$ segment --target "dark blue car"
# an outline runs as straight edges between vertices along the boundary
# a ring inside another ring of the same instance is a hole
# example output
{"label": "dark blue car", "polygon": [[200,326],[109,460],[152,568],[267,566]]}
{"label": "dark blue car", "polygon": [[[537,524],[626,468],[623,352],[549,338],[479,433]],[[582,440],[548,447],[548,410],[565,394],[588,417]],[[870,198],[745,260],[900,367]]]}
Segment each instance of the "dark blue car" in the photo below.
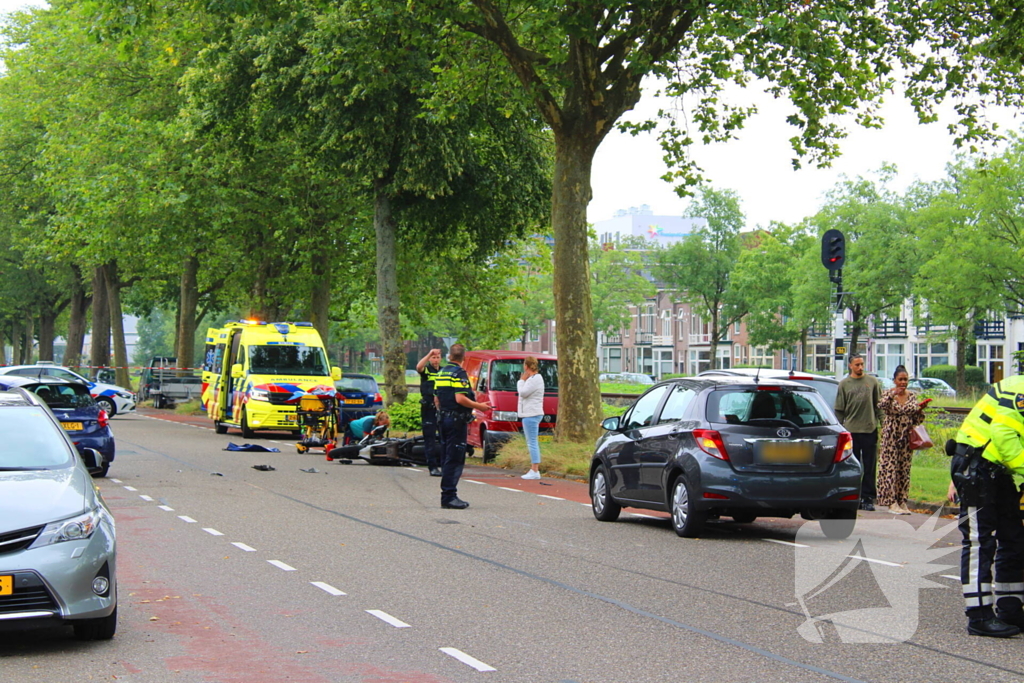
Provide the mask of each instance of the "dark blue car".
{"label": "dark blue car", "polygon": [[90,471],[94,477],[105,477],[115,456],[115,443],[106,411],[98,405],[89,392],[89,388],[83,384],[50,377],[25,377],[9,375],[0,377],[0,391],[17,387],[36,394],[44,401],[57,418],[80,453],[87,448],[95,449],[103,455],[103,464]]}
{"label": "dark blue car", "polygon": [[335,388],[338,393],[339,406],[342,412],[342,421],[347,424],[351,420],[377,413],[383,406],[383,402],[376,379],[372,375],[360,374],[346,374],[340,380],[335,381]]}

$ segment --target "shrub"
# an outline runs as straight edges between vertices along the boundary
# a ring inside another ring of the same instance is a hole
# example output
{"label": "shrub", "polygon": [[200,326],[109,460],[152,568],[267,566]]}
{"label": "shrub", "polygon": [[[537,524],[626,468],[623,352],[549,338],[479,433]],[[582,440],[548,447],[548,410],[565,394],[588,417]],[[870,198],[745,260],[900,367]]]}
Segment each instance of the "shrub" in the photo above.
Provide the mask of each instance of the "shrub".
{"label": "shrub", "polygon": [[407,400],[406,402],[393,404],[385,409],[389,415],[391,420],[391,425],[390,429],[396,431],[422,431],[422,427],[420,411],[420,404],[418,400]]}
{"label": "shrub", "polygon": [[[952,365],[933,365],[924,369],[921,374],[926,377],[931,377],[944,380],[951,386],[956,387],[956,367]],[[982,368],[975,366],[965,366],[965,379],[966,383],[969,388],[978,389],[988,386]]]}

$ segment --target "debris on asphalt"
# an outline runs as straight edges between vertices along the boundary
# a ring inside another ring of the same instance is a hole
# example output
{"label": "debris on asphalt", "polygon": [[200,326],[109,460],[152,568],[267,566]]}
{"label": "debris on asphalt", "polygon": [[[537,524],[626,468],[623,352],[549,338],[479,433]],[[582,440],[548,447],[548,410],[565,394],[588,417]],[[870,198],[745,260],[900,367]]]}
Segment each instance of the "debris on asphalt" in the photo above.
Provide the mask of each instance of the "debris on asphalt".
{"label": "debris on asphalt", "polygon": [[211,476],[219,476],[223,477],[224,476],[222,473],[218,472],[211,472]]}
{"label": "debris on asphalt", "polygon": [[308,473],[318,473],[320,472],[317,468],[313,467],[311,467],[307,469],[303,468],[300,468],[300,471]]}
{"label": "debris on asphalt", "polygon": [[229,442],[227,446],[222,450],[231,451],[262,452],[280,452],[280,450],[276,448],[270,448],[257,444],[252,444],[248,443],[241,445]]}
{"label": "debris on asphalt", "polygon": [[260,465],[253,465],[251,468],[260,471],[274,471],[277,469],[270,465],[262,464]]}

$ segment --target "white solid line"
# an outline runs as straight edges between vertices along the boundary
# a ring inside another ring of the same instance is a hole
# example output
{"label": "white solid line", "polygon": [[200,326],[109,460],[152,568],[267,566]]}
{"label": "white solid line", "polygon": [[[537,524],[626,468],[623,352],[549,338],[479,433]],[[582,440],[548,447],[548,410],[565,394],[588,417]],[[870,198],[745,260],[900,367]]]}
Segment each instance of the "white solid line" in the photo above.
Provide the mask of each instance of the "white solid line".
{"label": "white solid line", "polygon": [[540,498],[541,497],[542,497],[553,500],[566,500],[563,498],[558,497],[542,494],[538,494]]}
{"label": "white solid line", "polygon": [[203,530],[210,534],[214,536],[223,536],[224,534],[213,528],[203,528]]}
{"label": "white solid line", "polygon": [[401,468],[409,471],[420,472],[425,472],[422,469],[413,467],[404,467],[406,468]]}
{"label": "white solid line", "polygon": [[592,507],[592,503],[580,503],[580,504],[589,508]]}
{"label": "white solid line", "polygon": [[508,487],[497,487],[500,489],[516,492],[524,492],[520,489],[512,488]]}
{"label": "white solid line", "polygon": [[136,488],[131,486],[125,485],[124,488],[129,491],[133,491],[134,492],[138,490]]}
{"label": "white solid line", "polygon": [[960,576],[950,575],[940,575],[941,578],[945,578],[957,581],[961,581],[961,577]]}
{"label": "white solid line", "polygon": [[148,495],[140,494],[140,499],[141,499],[148,502],[152,502],[154,499]]}
{"label": "white solid line", "polygon": [[479,481],[470,479],[465,479],[466,482],[471,483],[485,485],[487,484],[484,482]]}
{"label": "white solid line", "polygon": [[894,563],[886,561],[869,558],[861,556],[848,555],[847,557],[851,558],[884,565],[896,567],[903,567],[903,564]]}
{"label": "white solid line", "polygon": [[165,511],[174,511],[174,509],[168,506],[164,505],[159,505],[158,508]]}
{"label": "white solid line", "polygon": [[194,519],[190,517],[183,515],[178,518],[187,523],[196,523],[198,522]]}
{"label": "white solid line", "polygon": [[327,583],[318,581],[310,582],[312,586],[313,585],[328,593],[335,596],[345,596],[345,593]]}
{"label": "white solid line", "polygon": [[268,560],[268,564],[269,563],[278,568],[284,571],[298,571],[293,567],[282,562],[277,560]]}
{"label": "white solid line", "polygon": [[256,552],[256,549],[249,546],[243,543],[239,542],[232,542],[232,546],[233,545],[242,550],[248,552]]}
{"label": "white solid line", "polygon": [[761,540],[765,541],[795,547],[800,547],[805,548],[810,546],[803,544],[780,540],[776,539],[764,538]]}
{"label": "white solid line", "polygon": [[109,480],[114,483],[121,484],[122,482],[121,480],[112,478]]}
{"label": "white solid line", "polygon": [[654,516],[645,514],[637,513],[628,513],[631,515],[635,517],[645,518],[650,519],[664,519]]}
{"label": "white solid line", "polygon": [[397,628],[408,628],[412,626],[380,610],[366,610],[366,612]]}
{"label": "white solid line", "polygon": [[470,656],[455,648],[449,647],[438,648],[442,652],[481,672],[497,671],[496,669]]}

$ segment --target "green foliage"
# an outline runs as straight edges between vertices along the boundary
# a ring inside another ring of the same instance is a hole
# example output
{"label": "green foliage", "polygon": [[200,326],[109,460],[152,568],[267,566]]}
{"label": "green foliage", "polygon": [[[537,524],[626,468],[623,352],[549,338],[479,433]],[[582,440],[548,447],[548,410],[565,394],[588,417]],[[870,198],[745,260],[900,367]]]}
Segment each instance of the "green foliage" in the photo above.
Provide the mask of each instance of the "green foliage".
{"label": "green foliage", "polygon": [[391,425],[390,429],[393,431],[422,431],[422,425],[420,411],[420,405],[418,400],[408,400],[402,403],[396,403],[388,406],[387,411],[391,421]]}
{"label": "green foliage", "polygon": [[656,288],[642,273],[647,267],[644,261],[644,252],[639,250],[649,248],[644,240],[633,241],[625,240],[609,250],[592,238],[589,249],[589,261],[591,280],[591,293],[595,330],[609,334],[615,334],[628,325],[631,317],[629,306],[639,306],[645,299],[656,295]]}
{"label": "green foliage", "polygon": [[[956,387],[956,367],[952,365],[933,365],[923,369],[921,374],[926,377],[931,377],[943,380],[952,386]],[[965,369],[967,387],[975,389],[979,389],[989,386],[982,368],[975,366],[966,366]]]}

